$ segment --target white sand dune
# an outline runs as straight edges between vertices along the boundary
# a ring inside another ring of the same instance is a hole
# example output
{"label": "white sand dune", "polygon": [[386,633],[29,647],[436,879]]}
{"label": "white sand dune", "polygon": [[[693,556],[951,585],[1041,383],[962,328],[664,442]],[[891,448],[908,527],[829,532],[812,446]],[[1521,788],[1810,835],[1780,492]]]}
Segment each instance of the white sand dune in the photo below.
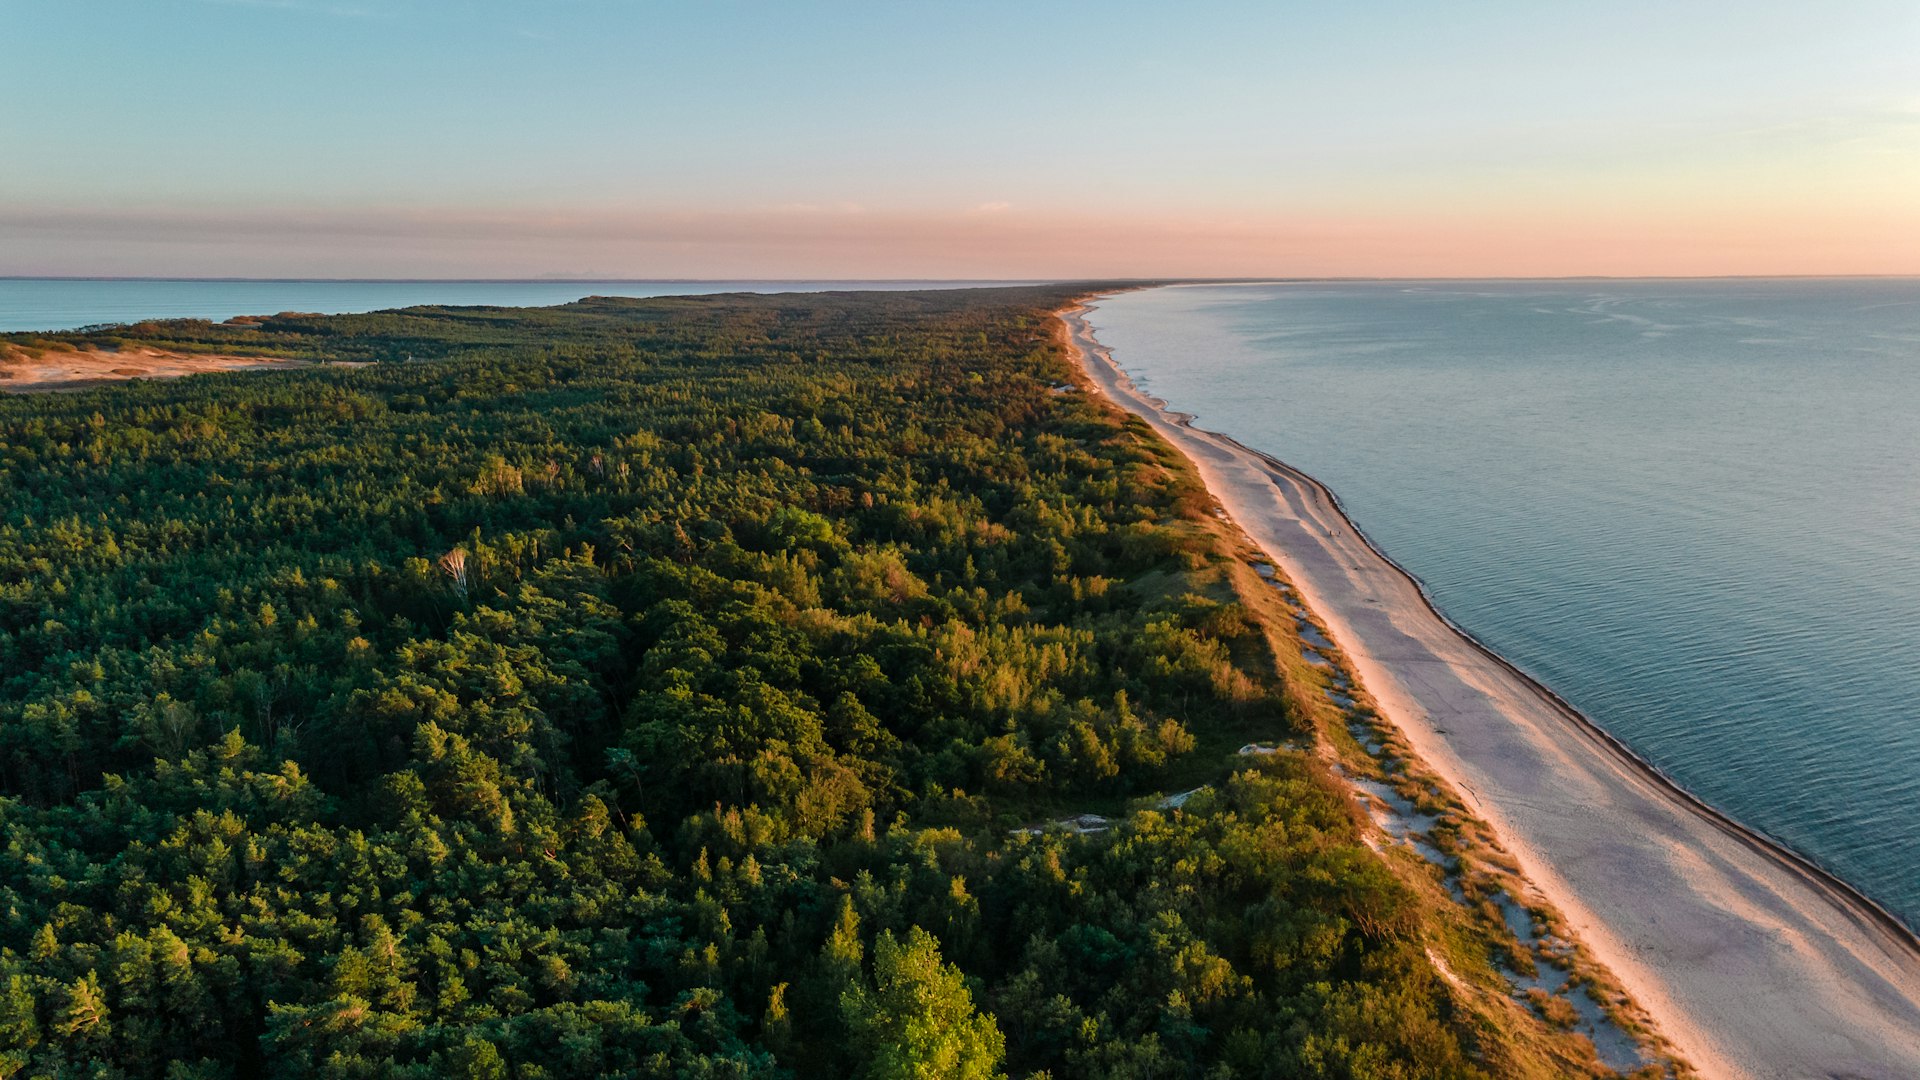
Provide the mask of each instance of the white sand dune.
{"label": "white sand dune", "polygon": [[1221,435],[1200,430],[1138,389],[1095,340],[1078,308],[1061,314],[1092,383],[1182,451],[1232,518],[1287,574],[1345,652],[1380,706],[1425,761],[1457,787],[1518,858],[1525,873],[1705,1077],[1920,1079],[1920,942],[1892,917],[1831,876],[1720,815],[1672,785],[1547,690],[1444,620],[1412,578],[1372,548],[1318,481]]}

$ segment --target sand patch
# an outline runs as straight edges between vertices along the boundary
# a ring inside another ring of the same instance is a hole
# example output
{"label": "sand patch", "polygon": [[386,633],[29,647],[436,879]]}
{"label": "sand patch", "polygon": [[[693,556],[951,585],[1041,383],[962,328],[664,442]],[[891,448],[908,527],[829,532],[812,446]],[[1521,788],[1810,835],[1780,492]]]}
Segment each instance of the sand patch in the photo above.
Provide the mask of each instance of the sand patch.
{"label": "sand patch", "polygon": [[142,347],[115,349],[91,348],[27,350],[18,346],[0,345],[0,392],[24,393],[81,389],[99,384],[138,378],[170,378],[217,371],[305,367],[309,362],[273,357],[189,353]]}

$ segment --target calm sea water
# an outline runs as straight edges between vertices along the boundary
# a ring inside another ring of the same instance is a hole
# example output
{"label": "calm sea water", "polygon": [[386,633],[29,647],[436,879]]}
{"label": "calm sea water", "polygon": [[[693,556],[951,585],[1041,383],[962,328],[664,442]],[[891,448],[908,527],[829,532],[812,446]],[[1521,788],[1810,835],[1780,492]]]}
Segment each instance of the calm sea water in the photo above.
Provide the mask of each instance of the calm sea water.
{"label": "calm sea water", "polygon": [[1012,282],[856,282],[724,281],[694,282],[596,281],[254,281],[0,278],[0,331],[59,330],[97,324],[173,318],[200,318],[220,321],[236,316],[295,311],[331,314],[363,312],[418,305],[551,306],[593,295],[640,297],[705,294],[737,291],[760,292],[932,288],[1008,284]]}
{"label": "calm sea water", "polygon": [[1119,363],[1174,406],[1325,481],[1379,546],[1426,582],[1442,610],[1713,804],[1810,855],[1914,923],[1920,923],[1920,279],[1312,284],[1170,287],[1105,300],[1090,320]]}

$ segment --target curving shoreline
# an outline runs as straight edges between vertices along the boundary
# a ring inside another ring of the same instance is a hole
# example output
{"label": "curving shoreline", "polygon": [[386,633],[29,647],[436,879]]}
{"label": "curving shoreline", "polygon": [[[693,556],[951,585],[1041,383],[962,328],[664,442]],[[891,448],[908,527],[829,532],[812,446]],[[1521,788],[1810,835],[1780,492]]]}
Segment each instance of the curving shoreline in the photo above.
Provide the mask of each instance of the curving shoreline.
{"label": "curving shoreline", "polygon": [[[1796,872],[1806,874],[1831,891],[1842,908],[1860,908],[1848,913],[1878,924],[1878,928],[1920,957],[1920,937],[1891,911],[1813,859],[1761,831],[1737,821],[1696,795],[1654,762],[1642,756],[1550,688],[1479,639],[1439,609],[1425,583],[1378,547],[1347,513],[1337,494],[1316,478],[1222,433],[1204,433],[1257,459],[1271,469],[1315,490],[1373,554],[1406,578],[1420,594],[1430,614],[1447,625],[1491,661],[1499,665],[1557,707],[1580,732],[1672,789],[1672,797],[1687,802],[1690,808],[1763,855]],[[1195,431],[1192,414],[1164,410],[1176,422]]]}
{"label": "curving shoreline", "polygon": [[1528,878],[1562,911],[1597,957],[1623,982],[1703,1076],[1920,1077],[1920,938],[1890,913],[1820,866],[1739,824],[1687,792],[1546,687],[1445,618],[1417,578],[1381,553],[1347,517],[1334,493],[1312,477],[1226,436],[1206,431],[1137,387],[1091,334],[1084,304],[1059,312],[1070,345],[1093,385],[1181,449],[1234,520],[1282,567],[1351,658],[1385,713],[1424,760],[1459,789],[1516,854]]}

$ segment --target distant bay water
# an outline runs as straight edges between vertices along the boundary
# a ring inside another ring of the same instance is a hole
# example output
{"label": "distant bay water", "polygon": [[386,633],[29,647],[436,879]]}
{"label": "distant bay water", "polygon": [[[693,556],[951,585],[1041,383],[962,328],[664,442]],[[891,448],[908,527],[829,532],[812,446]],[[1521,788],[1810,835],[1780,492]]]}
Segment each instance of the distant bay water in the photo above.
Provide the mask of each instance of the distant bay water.
{"label": "distant bay water", "polygon": [[1920,919],[1920,279],[1711,281],[1417,282],[1168,287],[1105,299],[1089,320],[1119,363],[1171,406],[1313,474],[1331,487],[1378,546],[1422,579],[1447,615],[1556,690],[1696,794],[1822,863],[1915,925]]}
{"label": "distant bay water", "polygon": [[590,295],[638,297],[688,295],[743,291],[764,293],[805,291],[938,288],[1001,285],[1014,282],[900,281],[635,281],[631,280],[423,281],[133,279],[56,279],[0,278],[0,331],[53,331],[100,324],[186,318],[222,321],[232,317],[294,311],[329,314],[356,313],[417,305],[546,306],[568,303]]}

